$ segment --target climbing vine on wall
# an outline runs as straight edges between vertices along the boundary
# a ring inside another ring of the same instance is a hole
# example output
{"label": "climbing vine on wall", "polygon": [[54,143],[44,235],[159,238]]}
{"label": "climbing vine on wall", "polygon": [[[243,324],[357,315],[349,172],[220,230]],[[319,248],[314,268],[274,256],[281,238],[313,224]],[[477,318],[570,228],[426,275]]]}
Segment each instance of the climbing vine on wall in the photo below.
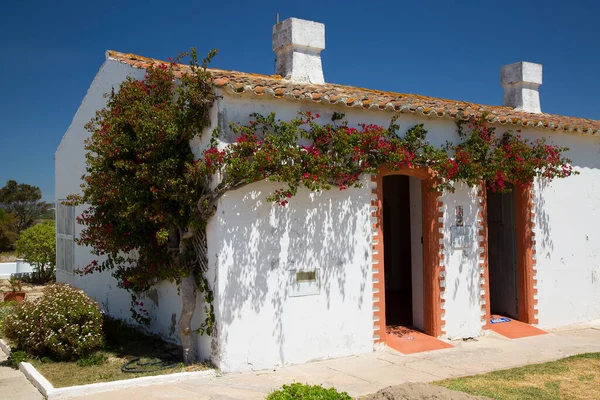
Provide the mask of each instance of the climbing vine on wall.
{"label": "climbing vine on wall", "polygon": [[422,124],[409,128],[403,136],[398,134],[399,127],[394,117],[389,127],[361,124],[357,128],[349,127],[342,114],[334,113],[332,121],[321,121],[321,115],[301,111],[297,117],[288,122],[276,120],[274,112],[268,115],[251,114],[248,125],[230,124],[230,129],[236,136],[235,142],[220,149],[218,139],[220,131],[214,131],[210,147],[204,152],[203,165],[210,175],[220,171],[222,178],[216,190],[224,191],[237,186],[266,179],[283,183],[283,188],[277,190],[266,199],[285,206],[302,186],[314,191],[326,190],[337,186],[340,190],[360,186],[360,175],[375,174],[383,164],[393,170],[404,166],[425,167],[437,177],[436,190],[454,190],[454,182],[464,182],[472,187],[485,181],[489,190],[502,192],[509,190],[506,181],[528,186],[537,177],[550,179],[567,177],[574,173],[570,160],[563,154],[569,149],[548,144],[545,137],[534,141],[522,137],[519,131],[509,130],[498,136],[495,128],[487,125],[484,116],[458,121],[459,144],[448,142],[441,148],[434,147],[427,140],[427,131]]}
{"label": "climbing vine on wall", "polygon": [[223,178],[215,190],[219,191],[266,179],[282,183],[283,187],[277,190],[266,199],[285,206],[302,186],[314,191],[328,190],[334,187],[341,189],[360,186],[360,175],[376,173],[380,165],[387,164],[392,170],[405,166],[427,166],[439,173],[445,173],[452,165],[445,152],[432,146],[426,139],[426,131],[422,124],[410,128],[402,138],[397,133],[398,127],[393,119],[388,128],[382,126],[362,124],[356,128],[349,127],[342,114],[335,113],[331,121],[322,121],[319,114],[308,112],[300,112],[297,117],[289,121],[277,121],[274,112],[268,115],[252,114],[248,125],[230,124],[230,129],[237,136],[234,143],[222,149],[218,147],[218,131],[214,132],[210,148],[206,150],[202,161],[210,174],[221,172]]}
{"label": "climbing vine on wall", "polygon": [[458,134],[461,141],[457,144],[447,143],[446,149],[457,165],[456,174],[452,177],[456,181],[462,181],[473,186],[485,181],[489,190],[503,192],[508,190],[507,181],[514,184],[527,185],[531,184],[536,177],[548,179],[563,178],[578,173],[572,169],[571,160],[563,155],[569,149],[549,144],[545,136],[534,141],[521,137],[521,130],[509,130],[501,134],[497,133],[495,127],[489,126],[486,122],[486,114],[476,118],[472,118],[458,122]]}
{"label": "climbing vine on wall", "polygon": [[[197,213],[197,200],[208,191],[208,177],[203,169],[195,167],[189,141],[210,124],[210,110],[215,98],[207,65],[217,51],[212,51],[204,61],[198,62],[196,51],[189,53],[190,73],[183,75],[177,85],[174,78],[174,64],[165,64],[149,68],[143,80],[129,78],[121,84],[119,90],[107,94],[107,103],[85,127],[92,133],[86,143],[86,173],[83,179],[82,194],[71,196],[69,200],[73,205],[85,205],[88,209],[77,219],[84,227],[77,244],[91,247],[93,254],[99,257],[79,271],[84,274],[110,269],[120,285],[132,294],[131,312],[134,319],[141,323],[150,323],[149,314],[140,296],[160,281],[169,280],[179,284],[183,305],[179,323],[179,336],[184,349],[184,361],[189,364],[194,358],[192,329],[210,334],[214,326],[214,316],[211,290],[204,274],[207,268],[204,228],[205,221]],[[195,310],[197,289],[203,294],[206,319],[200,327],[191,327],[191,319]]]}
{"label": "climbing vine on wall", "polygon": [[[213,295],[205,273],[207,269],[206,224],[215,212],[218,199],[229,190],[267,179],[281,184],[267,199],[285,207],[302,186],[314,192],[336,188],[342,190],[361,185],[361,176],[376,173],[383,164],[393,170],[408,166],[428,168],[437,177],[435,190],[452,190],[454,182],[461,181],[474,186],[484,179],[492,190],[506,190],[504,180],[528,185],[537,176],[551,178],[570,176],[573,171],[563,154],[566,149],[547,144],[543,139],[531,142],[510,131],[500,135],[485,124],[485,117],[459,123],[460,144],[449,143],[443,148],[437,148],[427,141],[427,132],[422,124],[412,127],[401,135],[395,118],[388,127],[364,124],[352,128],[339,112],[328,121],[316,113],[302,112],[290,121],[279,121],[273,113],[266,115],[252,114],[248,124],[231,124],[230,129],[236,139],[231,143],[220,142],[220,129],[213,131],[209,146],[199,158],[194,157],[188,141],[204,132],[210,124],[210,111],[215,98],[207,65],[217,51],[212,51],[204,61],[198,62],[196,50],[189,52],[190,67],[179,79],[175,79],[175,63],[150,67],[142,80],[129,78],[107,96],[107,103],[86,126],[92,135],[86,142],[86,173],[83,178],[82,194],[69,197],[70,204],[87,206],[78,221],[84,227],[77,243],[90,247],[97,258],[78,272],[83,274],[111,270],[120,286],[132,294],[132,315],[139,323],[150,323],[150,317],[141,296],[158,283],[167,280],[178,283],[181,292],[182,309],[179,325],[179,337],[184,349],[184,361],[189,364],[194,358],[192,331],[211,335],[214,328]],[[195,310],[197,290],[203,295],[205,318],[199,327],[191,327],[191,320]]]}

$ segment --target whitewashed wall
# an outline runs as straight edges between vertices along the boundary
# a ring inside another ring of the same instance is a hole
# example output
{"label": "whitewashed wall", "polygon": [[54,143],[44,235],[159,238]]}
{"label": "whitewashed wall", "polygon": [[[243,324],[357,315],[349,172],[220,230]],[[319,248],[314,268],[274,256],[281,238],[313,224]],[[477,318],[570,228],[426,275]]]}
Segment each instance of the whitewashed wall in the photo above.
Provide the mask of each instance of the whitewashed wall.
{"label": "whitewashed wall", "polygon": [[18,260],[14,262],[0,263],[0,279],[6,279],[10,278],[12,274],[19,273],[28,273],[33,272],[33,266],[26,262],[22,260]]}
{"label": "whitewashed wall", "polygon": [[356,127],[361,123],[382,125],[388,127],[393,116],[398,115],[397,122],[400,126],[399,134],[404,134],[408,129],[418,124],[423,124],[428,131],[428,138],[434,146],[442,147],[449,140],[457,140],[456,127],[455,121],[449,118],[425,117],[412,114],[398,114],[393,112],[352,108],[340,105],[332,105],[285,99],[275,99],[271,97],[258,98],[245,95],[233,95],[228,92],[218,91],[224,97],[218,100],[218,114],[219,124],[224,130],[222,141],[227,144],[235,139],[228,127],[229,122],[247,123],[250,114],[255,112],[265,115],[275,111],[277,119],[289,120],[297,116],[298,111],[308,111],[319,113],[321,118],[315,121],[322,124],[329,123],[334,112],[343,112],[349,125]]}
{"label": "whitewashed wall", "polygon": [[[256,183],[246,189],[230,192],[220,200],[212,235],[218,237],[209,249],[210,254],[216,253],[218,265],[218,308],[220,360],[219,367],[225,371],[239,371],[302,363],[312,360],[344,356],[373,351],[370,219],[370,190],[366,179],[364,188],[315,194],[302,189],[286,208],[266,202],[265,198],[277,187],[268,183]],[[294,297],[295,271],[318,269],[319,290],[316,294]]]}
{"label": "whitewashed wall", "polygon": [[[220,202],[214,227],[218,232],[217,248],[209,247],[209,254],[216,254],[218,282],[219,367],[226,371],[239,371],[306,362],[311,360],[337,357],[373,351],[373,328],[370,209],[371,190],[365,177],[363,188],[340,191],[336,189],[320,194],[313,194],[303,189],[285,208],[265,202],[265,198],[276,188],[271,184],[259,183],[228,194]],[[336,106],[322,106],[284,100],[260,99],[225,94],[219,102],[219,120],[223,130],[223,145],[235,140],[228,127],[229,122],[247,123],[250,114],[256,112],[266,114],[275,111],[278,118],[289,121],[300,110],[321,113],[321,123],[328,123],[334,111],[344,112],[351,127],[361,123],[372,123],[388,126],[393,113],[357,110]],[[291,269],[318,266],[322,275],[321,292],[316,296],[289,297]],[[425,122],[431,141],[439,146],[455,136],[455,124],[450,120],[423,120],[410,115],[401,115],[399,121],[402,133],[416,124]],[[417,310],[422,291],[416,290],[415,316],[422,319]],[[479,315],[473,323],[478,335],[481,327]],[[414,280],[413,286],[422,288],[422,278]],[[415,260],[414,267],[422,271],[422,261]],[[416,207],[411,218],[416,219],[421,207]],[[413,204],[417,198],[413,189]]]}
{"label": "whitewashed wall", "polygon": [[[478,205],[477,190],[462,184],[456,184],[454,193],[446,193],[442,196],[444,220],[444,240],[445,289],[443,294],[445,314],[444,318],[446,335],[449,339],[476,337],[481,334],[482,328],[480,277],[478,226],[477,215],[479,211]],[[462,206],[464,214],[464,227],[470,227],[473,231],[473,242],[463,248],[453,248],[451,230],[456,224],[456,206]]]}
{"label": "whitewashed wall", "polygon": [[[302,190],[285,208],[264,201],[276,186],[262,181],[227,194],[220,200],[217,213],[208,224],[209,274],[216,296],[217,332],[214,339],[198,338],[199,358],[210,358],[224,371],[259,369],[366,352],[373,349],[373,327],[371,267],[370,186],[365,176],[363,188],[317,194]],[[551,134],[556,143],[571,147],[570,155],[581,175],[536,188],[536,238],[540,326],[551,327],[600,318],[599,266],[600,262],[600,174],[599,139],[573,135]],[[455,223],[454,206],[463,205],[465,224],[476,228],[477,204],[476,190],[459,186],[455,193],[443,195],[445,234],[445,329],[449,339],[481,335],[481,296],[476,235],[471,249],[452,249],[450,229]],[[107,61],[100,70],[56,153],[56,200],[79,191],[80,178],[85,172],[83,141],[88,135],[83,126],[104,103],[103,95],[129,75],[141,77],[144,72],[113,61]],[[334,111],[343,111],[352,127],[362,123],[389,124],[392,113],[277,99],[236,96],[223,93],[213,110],[213,124],[223,127],[223,145],[234,139],[228,128],[229,122],[247,122],[251,112],[267,113],[275,111],[279,119],[290,120],[301,110],[321,113],[321,123],[328,123]],[[110,274],[96,274],[85,277],[69,276],[58,271],[56,279],[78,285],[99,301],[108,314],[127,320],[129,316],[129,294],[117,288]],[[176,342],[176,325],[181,305],[175,286],[164,282],[146,301],[152,316],[150,329]],[[399,119],[402,133],[418,123],[424,123],[432,143],[439,147],[449,140],[457,140],[454,120],[402,114]],[[291,297],[291,278],[293,269],[319,269],[320,288],[316,295]],[[87,249],[76,245],[74,268],[82,268],[93,259]],[[198,156],[207,141],[196,139],[191,142],[194,153]],[[526,130],[525,136],[536,137],[548,131]],[[193,324],[199,324],[203,310],[200,303]]]}
{"label": "whitewashed wall", "polygon": [[[556,144],[570,148],[568,155],[572,160],[575,168],[580,174],[569,178],[556,180],[550,183],[540,181],[535,185],[534,194],[535,211],[536,261],[538,288],[538,306],[539,327],[550,328],[591,321],[600,319],[600,138],[579,135],[551,134],[552,141]],[[541,132],[527,130],[524,135],[534,138],[539,136]]]}
{"label": "whitewashed wall", "polygon": [[[108,59],[100,69],[75,115],[55,154],[55,190],[56,201],[66,198],[69,194],[80,193],[81,176],[85,174],[85,159],[84,140],[90,135],[83,127],[94,115],[96,111],[104,107],[106,99],[102,96],[113,88],[118,89],[120,83],[129,75],[139,79],[143,77],[145,71]],[[57,271],[57,281],[69,283],[81,288],[99,303],[107,314],[134,324],[130,312],[130,294],[117,286],[117,282],[109,272],[99,273],[81,277]],[[143,301],[150,314],[152,321],[148,329],[162,336],[169,341],[178,342],[177,325],[181,308],[181,303],[175,284],[164,282],[157,286],[148,298]],[[81,269],[94,259],[88,248],[75,245],[74,254],[74,269]],[[211,338],[196,335],[197,352],[200,359],[211,358]],[[199,298],[198,307],[193,320],[193,327],[199,326],[204,312]],[[85,207],[77,207],[75,215],[81,215]],[[76,225],[75,234],[77,238],[81,232],[81,226]],[[211,272],[210,280],[214,279],[214,273]]]}

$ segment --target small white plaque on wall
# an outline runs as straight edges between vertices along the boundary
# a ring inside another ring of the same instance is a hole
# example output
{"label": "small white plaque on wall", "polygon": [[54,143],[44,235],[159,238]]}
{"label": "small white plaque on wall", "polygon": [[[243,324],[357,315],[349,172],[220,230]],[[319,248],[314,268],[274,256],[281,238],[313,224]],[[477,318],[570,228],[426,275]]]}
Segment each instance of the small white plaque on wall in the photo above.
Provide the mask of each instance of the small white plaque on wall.
{"label": "small white plaque on wall", "polygon": [[472,226],[453,226],[451,228],[452,248],[457,249],[461,249],[468,248],[472,247],[475,241],[475,237],[474,230]]}
{"label": "small white plaque on wall", "polygon": [[290,271],[289,288],[289,297],[294,297],[316,295],[320,293],[319,269],[313,269],[311,270],[294,270]]}

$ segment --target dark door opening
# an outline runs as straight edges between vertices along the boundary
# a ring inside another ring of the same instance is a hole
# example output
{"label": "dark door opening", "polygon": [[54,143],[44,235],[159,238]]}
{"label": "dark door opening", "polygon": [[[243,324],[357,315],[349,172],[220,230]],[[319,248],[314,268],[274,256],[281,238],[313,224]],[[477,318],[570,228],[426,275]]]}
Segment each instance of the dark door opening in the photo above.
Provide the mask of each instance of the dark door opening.
{"label": "dark door opening", "polygon": [[487,197],[489,268],[490,305],[491,313],[518,319],[518,301],[516,223],[515,211],[516,207],[514,188],[510,185],[511,192],[505,193],[496,193],[488,191]]}
{"label": "dark door opening", "polygon": [[391,326],[399,325],[408,327],[413,325],[413,302],[412,279],[410,205],[410,192],[409,177],[401,175],[392,175],[383,177],[383,211],[384,255],[385,303],[386,325]]}

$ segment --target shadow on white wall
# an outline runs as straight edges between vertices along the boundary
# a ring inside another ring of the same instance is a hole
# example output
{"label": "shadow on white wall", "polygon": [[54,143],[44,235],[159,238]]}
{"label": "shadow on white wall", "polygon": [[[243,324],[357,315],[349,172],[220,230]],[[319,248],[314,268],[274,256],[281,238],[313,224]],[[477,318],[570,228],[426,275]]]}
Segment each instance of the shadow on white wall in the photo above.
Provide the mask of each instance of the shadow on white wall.
{"label": "shadow on white wall", "polygon": [[[279,363],[283,364],[294,358],[285,349],[287,335],[301,336],[299,330],[305,330],[306,341],[291,340],[290,346],[300,347],[312,338],[327,336],[344,336],[343,332],[330,330],[361,321],[343,321],[344,315],[352,319],[359,313],[366,311],[372,316],[372,311],[365,301],[366,290],[371,281],[368,276],[371,271],[370,234],[370,188],[352,189],[340,192],[337,188],[321,193],[311,193],[303,189],[284,207],[264,201],[274,188],[273,184],[259,183],[233,193],[222,203],[217,215],[222,231],[222,241],[219,253],[219,279],[219,320],[222,342],[228,342],[229,328],[237,320],[248,321],[248,310],[257,319],[256,324],[270,325],[270,337],[275,341],[278,348]],[[311,296],[289,297],[296,270],[310,270],[317,269],[320,282],[320,294]]]}

